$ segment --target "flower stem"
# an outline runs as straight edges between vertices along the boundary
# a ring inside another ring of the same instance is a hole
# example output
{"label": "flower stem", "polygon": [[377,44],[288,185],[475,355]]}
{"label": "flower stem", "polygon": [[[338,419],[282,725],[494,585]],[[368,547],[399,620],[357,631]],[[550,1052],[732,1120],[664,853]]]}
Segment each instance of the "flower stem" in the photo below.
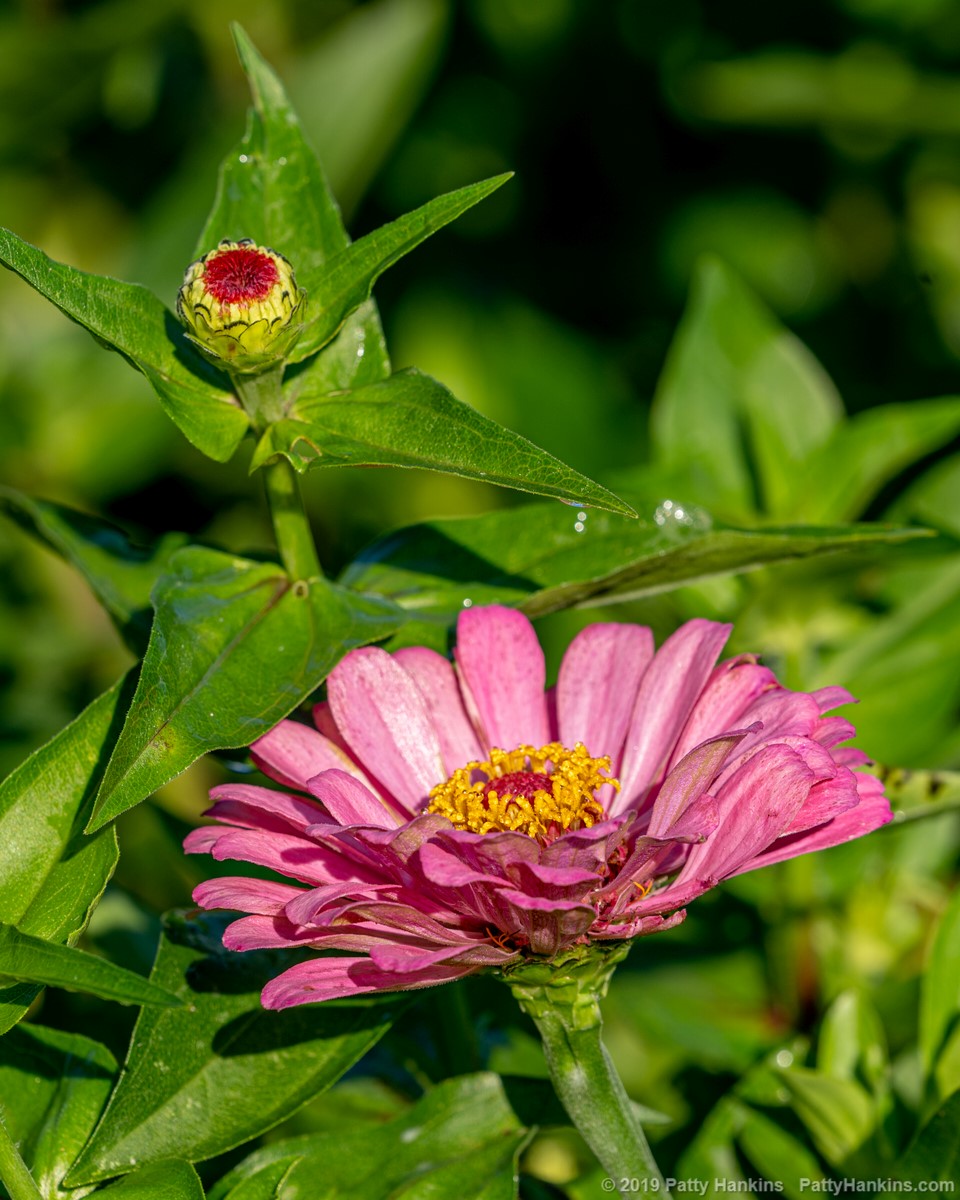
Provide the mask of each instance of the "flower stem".
{"label": "flower stem", "polygon": [[515,997],[538,1027],[553,1085],[571,1120],[607,1172],[619,1194],[631,1195],[644,1185],[669,1200],[669,1193],[626,1092],[602,1040],[602,1018],[599,1005],[617,961],[626,953],[627,943],[612,949],[593,947],[560,963],[531,963],[503,976]]}
{"label": "flower stem", "polygon": [[0,1114],[0,1179],[12,1200],[42,1200],[40,1192],[7,1130]]}
{"label": "flower stem", "polygon": [[311,530],[303,505],[295,472],[288,460],[281,458],[264,467],[265,488],[276,540],[284,567],[293,580],[308,579],[322,574]]}

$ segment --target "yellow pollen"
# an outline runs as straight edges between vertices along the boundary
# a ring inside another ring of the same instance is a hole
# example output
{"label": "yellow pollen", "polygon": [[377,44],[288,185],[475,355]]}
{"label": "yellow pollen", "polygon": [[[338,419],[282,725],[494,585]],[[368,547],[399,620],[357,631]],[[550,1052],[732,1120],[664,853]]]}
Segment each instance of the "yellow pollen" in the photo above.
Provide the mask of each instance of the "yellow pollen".
{"label": "yellow pollen", "polygon": [[[565,831],[591,827],[606,814],[593,793],[607,782],[619,790],[619,781],[610,777],[610,759],[591,757],[580,742],[571,751],[557,742],[538,748],[523,744],[510,752],[493,747],[488,761],[472,762],[454,771],[448,780],[432,789],[427,811],[447,817],[457,829],[481,834],[513,830],[549,842]],[[538,786],[545,779],[550,787]]]}

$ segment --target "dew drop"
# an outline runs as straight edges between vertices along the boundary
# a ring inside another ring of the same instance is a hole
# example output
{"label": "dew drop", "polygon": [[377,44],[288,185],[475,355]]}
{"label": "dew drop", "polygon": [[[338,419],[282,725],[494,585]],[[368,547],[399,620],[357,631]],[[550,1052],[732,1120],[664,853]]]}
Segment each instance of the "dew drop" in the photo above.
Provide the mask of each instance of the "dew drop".
{"label": "dew drop", "polygon": [[574,530],[579,533],[585,532],[585,524],[581,521],[577,521],[574,525]]}
{"label": "dew drop", "polygon": [[420,1135],[422,1131],[422,1127],[413,1127],[402,1132],[400,1136],[400,1140],[405,1143],[409,1143],[417,1139]]}
{"label": "dew drop", "polygon": [[239,162],[244,165],[250,161],[249,156],[245,154],[241,154],[239,157]]}
{"label": "dew drop", "polygon": [[277,165],[281,167],[287,165],[288,160],[287,160],[286,156],[280,156],[277,160]]}
{"label": "dew drop", "polygon": [[469,598],[465,598],[462,603],[463,608],[467,609],[473,607],[473,601]]}
{"label": "dew drop", "polygon": [[588,515],[585,511],[581,511],[577,513],[577,517],[579,521],[584,522],[587,520]]}
{"label": "dew drop", "polygon": [[782,1068],[790,1067],[794,1061],[794,1056],[792,1052],[784,1049],[778,1052],[775,1058],[776,1065]]}

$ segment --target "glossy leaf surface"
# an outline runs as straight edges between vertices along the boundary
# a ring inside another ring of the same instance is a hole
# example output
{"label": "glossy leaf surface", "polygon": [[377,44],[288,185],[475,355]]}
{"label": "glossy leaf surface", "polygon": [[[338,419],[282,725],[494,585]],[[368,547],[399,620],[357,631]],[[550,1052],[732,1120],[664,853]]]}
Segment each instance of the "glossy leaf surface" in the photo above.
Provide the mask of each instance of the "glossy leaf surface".
{"label": "glossy leaf surface", "polygon": [[[916,531],[869,526],[768,528],[754,531],[712,525],[704,513],[694,510],[686,524],[660,509],[654,521],[630,521],[604,513],[580,513],[556,505],[533,505],[476,517],[434,521],[402,529],[373,543],[341,576],[344,583],[384,594],[428,620],[450,620],[466,604],[513,603],[533,617],[585,602],[605,603],[657,592],[719,574],[748,570],[770,563],[835,551],[895,543],[918,535]],[[668,513],[686,512],[677,504]]]}
{"label": "glossy leaf surface", "polygon": [[442,384],[415,370],[398,372],[384,381],[340,394],[316,394],[307,382],[286,418],[271,426],[259,443],[253,461],[254,468],[281,453],[301,472],[312,466],[379,465],[426,468],[631,515],[632,507],[520,436],[490,420],[455,397]]}
{"label": "glossy leaf surface", "polygon": [[8,1133],[19,1146],[26,1163],[44,1196],[78,1195],[77,1191],[58,1187],[94,1128],[113,1085],[118,1066],[106,1047],[83,1036],[24,1023],[0,1040],[0,1108]]}
{"label": "glossy leaf surface", "polygon": [[[113,871],[118,857],[116,835],[111,828],[88,838],[82,831],[129,693],[118,683],[0,784],[0,919],[22,931],[52,942],[70,942],[81,932]],[[34,985],[18,984],[0,989],[0,1032],[19,1020],[38,990]]]}
{"label": "glossy leaf surface", "polygon": [[91,828],[99,828],[170,780],[208,750],[245,746],[270,728],[316,688],[342,655],[352,648],[387,636],[401,621],[392,605],[356,594],[318,579],[292,585],[279,566],[245,560],[217,551],[192,546],[177,552],[154,595],[156,615],[137,690],[101,787]]}
{"label": "glossy leaf surface", "polygon": [[[325,1200],[380,1200],[385,1196],[428,1196],[443,1200],[460,1200],[467,1196],[481,1200],[513,1200],[516,1194],[515,1160],[529,1136],[509,1107],[497,1076],[487,1073],[458,1077],[435,1086],[405,1115],[380,1126],[325,1135],[310,1135],[279,1142],[254,1153],[211,1189],[209,1200],[258,1200],[270,1196],[278,1178],[283,1178],[283,1200],[310,1200],[317,1195],[317,1179],[323,1176]],[[266,1175],[262,1190],[252,1185]]]}
{"label": "glossy leaf surface", "polygon": [[109,1197],[113,1200],[203,1200],[204,1194],[200,1180],[194,1168],[186,1161],[171,1159],[158,1163],[139,1167],[124,1178],[97,1193]]}
{"label": "glossy leaf surface", "polygon": [[22,981],[86,992],[106,999],[128,1004],[177,1006],[179,1002],[174,996],[139,976],[107,960],[74,947],[61,945],[24,933],[12,925],[0,924],[0,975]]}
{"label": "glossy leaf surface", "polygon": [[382,1036],[406,1002],[393,998],[297,1007],[280,1013],[263,1010],[259,993],[265,982],[295,960],[277,953],[237,954],[223,949],[219,941],[227,921],[222,915],[203,916],[193,923],[175,915],[168,919],[150,981],[180,997],[185,1007],[173,1010],[144,1009],[137,1022],[120,1082],[95,1133],[70,1177],[72,1182],[90,1182],[129,1170],[132,1163],[152,1163],[178,1156],[197,1161],[225,1151],[267,1130],[331,1084]]}

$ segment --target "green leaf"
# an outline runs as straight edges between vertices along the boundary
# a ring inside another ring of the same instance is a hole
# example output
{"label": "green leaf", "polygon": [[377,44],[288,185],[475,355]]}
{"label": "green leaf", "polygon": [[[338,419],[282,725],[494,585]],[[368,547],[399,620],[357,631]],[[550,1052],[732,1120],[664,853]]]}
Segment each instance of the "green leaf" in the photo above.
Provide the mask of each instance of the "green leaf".
{"label": "green leaf", "polygon": [[960,1014],[960,891],[956,891],[939,921],[926,969],[921,978],[921,992],[918,1043],[925,1076],[930,1077],[949,1032]]}
{"label": "green leaf", "polygon": [[741,1107],[731,1097],[724,1097],[713,1108],[681,1156],[677,1166],[677,1176],[684,1181],[708,1180],[708,1188],[704,1195],[709,1200],[724,1192],[746,1190],[747,1182],[737,1158],[734,1139],[741,1122]]}
{"label": "green leaf", "polygon": [[384,1197],[427,1196],[452,1200],[464,1197],[479,1200],[515,1200],[516,1158],[530,1136],[510,1109],[497,1075],[483,1073],[447,1080],[430,1090],[407,1114],[376,1127],[288,1139],[254,1152],[209,1190],[208,1200],[260,1200],[275,1194],[260,1188],[240,1189],[265,1175],[268,1181],[283,1177],[283,1200],[317,1200],[317,1180],[323,1178],[323,1200],[380,1200]]}
{"label": "green leaf", "polygon": [[[86,709],[73,723],[30,757],[0,785],[0,920],[49,942],[72,942],[85,926],[116,865],[119,850],[113,828],[87,838],[82,831],[129,693],[120,682]],[[0,1033],[20,1019],[39,989],[31,985],[17,985],[0,989]]]}
{"label": "green leaf", "polygon": [[877,766],[872,769],[883,782],[885,791],[894,813],[894,818],[898,823],[929,819],[960,808],[960,771],[927,771]]}
{"label": "green leaf", "polygon": [[100,1124],[69,1177],[70,1185],[92,1182],[129,1170],[133,1162],[147,1164],[178,1155],[194,1162],[219,1154],[264,1132],[328,1087],[381,1037],[408,1001],[394,997],[296,1007],[281,1013],[262,1010],[259,994],[265,982],[297,959],[276,952],[237,954],[223,949],[220,940],[229,917],[204,915],[191,922],[175,914],[168,918],[150,981],[180,997],[185,1006],[176,1010],[143,1009],[135,1027],[123,1074]]}
{"label": "green leaf", "polygon": [[858,1080],[867,1083],[874,1092],[883,1087],[888,1067],[887,1049],[882,1022],[875,1010],[865,997],[853,990],[847,990],[837,997],[825,1016],[820,1029],[817,1057],[817,1069],[835,1079]]}
{"label": "green leaf", "polygon": [[125,1004],[176,1006],[180,1003],[177,998],[134,973],[118,966],[108,960],[67,945],[60,945],[22,932],[12,925],[0,924],[0,975],[22,981],[80,991]]}
{"label": "green leaf", "polygon": [[258,445],[251,466],[252,470],[281,453],[301,472],[312,466],[373,465],[416,467],[445,472],[633,516],[633,509],[606,490],[568,467],[549,454],[458,400],[441,384],[413,368],[366,387],[331,395],[316,394],[308,380],[287,416],[269,428]]}
{"label": "green leaf", "polygon": [[661,506],[653,520],[629,521],[613,515],[572,511],[559,506],[540,504],[473,517],[434,521],[402,529],[373,543],[342,575],[342,583],[383,594],[429,621],[449,623],[465,605],[499,603],[519,606],[532,617],[586,603],[608,603],[656,593],[719,574],[749,570],[771,563],[845,549],[868,548],[915,537],[920,531],[873,526],[768,528],[753,531],[712,524],[703,511]]}
{"label": "green leaf", "polygon": [[960,1091],[954,1093],[926,1124],[895,1167],[893,1173],[894,1179],[923,1184],[938,1180],[954,1184],[960,1176]]}
{"label": "green leaf", "polygon": [[676,470],[702,504],[729,519],[742,519],[760,511],[780,519],[793,517],[796,502],[809,488],[801,466],[827,440],[843,415],[840,400],[825,373],[802,343],[789,333],[726,265],[711,257],[704,260],[697,271],[688,307],[673,342],[657,388],[651,415],[651,433],[658,463]]}
{"label": "green leaf", "polygon": [[887,405],[853,416],[836,428],[829,440],[810,455],[802,471],[803,487],[798,488],[794,515],[800,519],[814,521],[842,521],[856,519],[884,484],[925,455],[947,443],[960,432],[960,396],[898,405]]}
{"label": "green leaf", "polygon": [[57,262],[8,231],[0,229],[0,260],[70,317],[90,331],[98,341],[121,353],[148,378],[168,415],[196,447],[216,461],[227,461],[233,454],[248,428],[248,420],[229,389],[227,378],[212,367],[188,343],[176,318],[147,288],[87,273]]}
{"label": "green leaf", "polygon": [[[247,75],[254,101],[246,133],[238,146],[222,162],[217,197],[197,245],[197,258],[213,248],[221,239],[248,237],[285,255],[292,264],[300,287],[306,290],[308,316],[314,296],[321,293],[327,262],[349,247],[349,240],[320,164],[305,138],[281,83],[239,26],[233,26],[239,57]],[[368,384],[389,375],[389,363],[376,306],[369,300],[348,318],[335,341],[311,364],[310,374],[327,390]]]}
{"label": "green leaf", "polygon": [[810,1183],[825,1180],[815,1155],[811,1151],[774,1121],[745,1105],[737,1104],[739,1123],[737,1140],[743,1152],[753,1165],[768,1181],[781,1184],[785,1196],[792,1200],[806,1200],[810,1193]]}
{"label": "green leaf", "polygon": [[293,363],[307,358],[334,337],[348,315],[356,310],[369,297],[374,284],[381,274],[427,238],[496,190],[512,177],[512,173],[506,173],[438,197],[410,213],[374,231],[352,244],[329,261],[317,279],[310,303],[310,318],[300,339],[289,357]]}
{"label": "green leaf", "polygon": [[834,1078],[810,1069],[795,1066],[776,1072],[790,1095],[794,1112],[806,1126],[817,1149],[830,1164],[840,1166],[866,1142],[876,1128],[877,1114],[872,1099],[859,1084],[852,1080]]}
{"label": "green leaf", "polygon": [[0,1040],[0,1116],[44,1196],[60,1197],[69,1194],[58,1187],[89,1137],[111,1091],[117,1071],[117,1064],[106,1047],[85,1037],[24,1023]]}
{"label": "green leaf", "polygon": [[106,1196],[114,1200],[204,1200],[204,1193],[197,1173],[188,1162],[172,1159],[166,1161],[139,1167],[123,1179],[97,1192],[97,1196]]}
{"label": "green leaf", "polygon": [[152,616],[150,592],[166,568],[172,554],[187,542],[187,534],[168,533],[150,549],[134,545],[122,530],[108,523],[54,503],[33,499],[11,489],[0,487],[0,508],[26,531],[44,543],[70,563],[84,576],[133,650],[142,653],[147,644]]}
{"label": "green leaf", "polygon": [[90,830],[99,828],[152,793],[209,750],[246,746],[271,728],[321,683],[340,657],[350,649],[387,636],[401,621],[399,610],[385,601],[363,596],[318,579],[292,584],[280,567],[198,547],[186,547],[175,554],[154,594],[156,615],[137,690],[101,785]]}

